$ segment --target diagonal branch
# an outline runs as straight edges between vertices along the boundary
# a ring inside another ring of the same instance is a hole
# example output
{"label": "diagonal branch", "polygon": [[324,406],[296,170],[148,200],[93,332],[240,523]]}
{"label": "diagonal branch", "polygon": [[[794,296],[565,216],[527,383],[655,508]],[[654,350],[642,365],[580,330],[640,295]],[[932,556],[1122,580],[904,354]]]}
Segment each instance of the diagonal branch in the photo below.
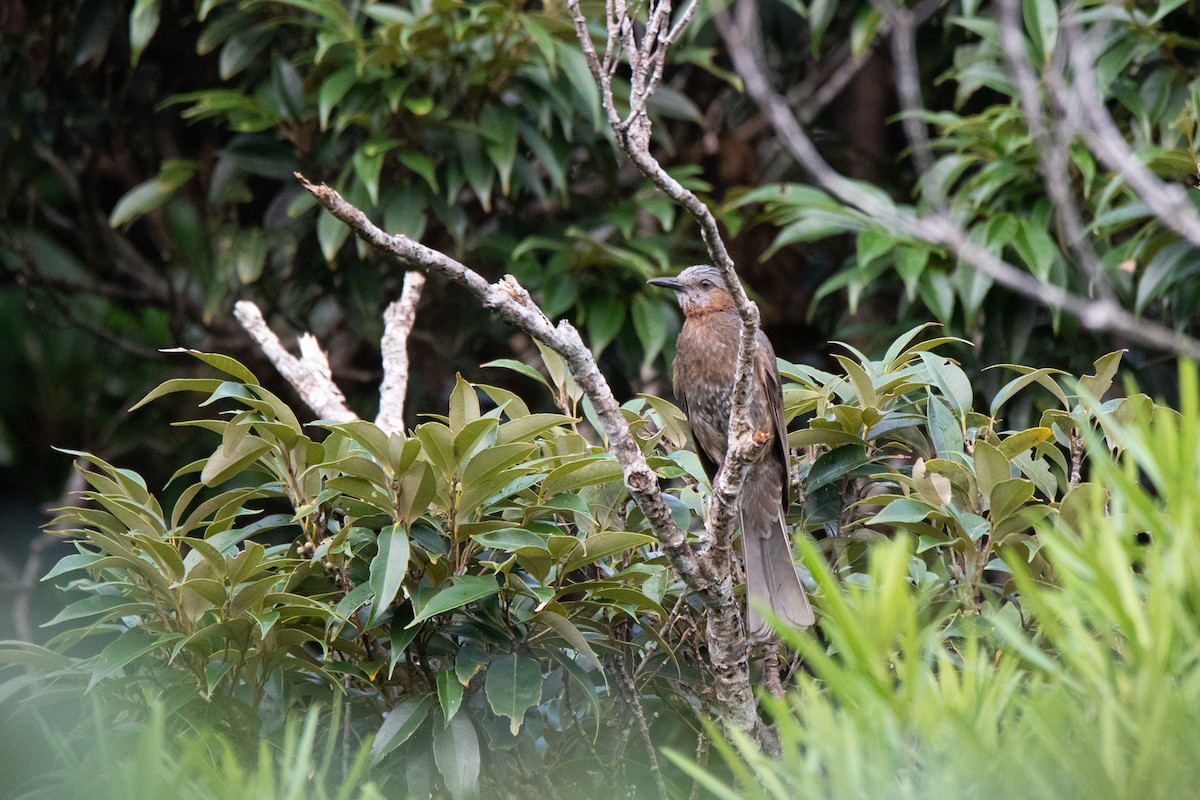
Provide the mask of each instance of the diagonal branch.
{"label": "diagonal branch", "polygon": [[1076,19],[1068,14],[1063,27],[1073,76],[1069,85],[1058,81],[1058,99],[1096,157],[1110,169],[1121,175],[1142,201],[1149,206],[1163,223],[1195,246],[1200,247],[1200,213],[1190,201],[1184,188],[1177,184],[1167,184],[1157,178],[1136,155],[1117,128],[1097,90],[1097,77],[1093,66],[1099,54],[1094,45],[1082,32]]}
{"label": "diagonal branch", "polygon": [[[1147,346],[1195,358],[1200,357],[1200,341],[1164,325],[1138,317],[1108,298],[1092,300],[1042,281],[982,248],[943,211],[921,217],[892,203],[886,196],[868,190],[837,172],[823,159],[781,95],[769,84],[763,64],[756,5],[753,0],[740,0],[735,23],[724,11],[713,16],[746,90],[769,121],[785,148],[821,187],[843,203],[854,208],[899,234],[947,248],[952,254],[1006,288],[1045,307],[1066,311],[1079,319],[1086,328],[1110,332]],[[1173,218],[1178,225],[1190,218],[1180,207],[1187,197],[1174,198],[1169,189],[1151,176],[1155,188],[1167,196],[1158,198],[1167,211],[1178,212]],[[1188,205],[1187,210],[1199,218],[1191,236],[1200,238],[1200,216]],[[1127,156],[1142,170],[1146,170],[1130,152]],[[1117,132],[1116,139],[1128,150]],[[1140,188],[1127,176],[1135,190]],[[1137,170],[1127,165],[1133,175]]]}
{"label": "diagonal branch", "polygon": [[345,421],[357,419],[357,415],[347,407],[344,394],[334,382],[328,358],[314,337],[305,333],[299,340],[301,357],[297,358],[287,351],[276,334],[270,329],[257,305],[249,301],[240,301],[235,304],[234,314],[241,325],[256,341],[264,354],[313,411],[323,419]]}

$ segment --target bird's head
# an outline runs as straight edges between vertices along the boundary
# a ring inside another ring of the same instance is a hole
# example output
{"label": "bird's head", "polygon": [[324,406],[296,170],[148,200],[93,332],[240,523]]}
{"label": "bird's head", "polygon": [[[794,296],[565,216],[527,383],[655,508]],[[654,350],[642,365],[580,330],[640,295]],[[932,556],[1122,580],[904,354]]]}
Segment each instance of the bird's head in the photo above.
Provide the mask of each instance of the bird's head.
{"label": "bird's head", "polygon": [[722,275],[715,267],[707,265],[690,266],[674,278],[655,278],[648,281],[651,285],[661,286],[676,291],[677,298],[685,316],[692,316],[732,309],[733,300],[726,288]]}

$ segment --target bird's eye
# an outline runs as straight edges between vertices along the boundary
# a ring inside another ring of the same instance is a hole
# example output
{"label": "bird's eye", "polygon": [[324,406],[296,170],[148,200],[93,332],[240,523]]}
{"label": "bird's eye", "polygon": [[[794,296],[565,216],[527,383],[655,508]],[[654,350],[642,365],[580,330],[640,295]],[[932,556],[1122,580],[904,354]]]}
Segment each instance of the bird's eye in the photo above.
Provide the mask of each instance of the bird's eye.
{"label": "bird's eye", "polygon": [[713,282],[707,279],[703,279],[700,283],[701,288],[707,290],[713,288]]}

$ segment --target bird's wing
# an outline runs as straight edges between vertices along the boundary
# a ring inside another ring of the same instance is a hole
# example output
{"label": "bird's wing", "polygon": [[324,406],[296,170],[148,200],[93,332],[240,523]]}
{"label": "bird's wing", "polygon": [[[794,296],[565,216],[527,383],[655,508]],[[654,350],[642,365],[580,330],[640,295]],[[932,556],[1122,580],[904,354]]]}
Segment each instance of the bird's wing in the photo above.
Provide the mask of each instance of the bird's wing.
{"label": "bird's wing", "polygon": [[783,403],[781,381],[773,348],[764,333],[760,330],[758,335],[756,357],[756,380],[766,393],[766,403],[768,414],[775,430],[775,440],[772,447],[778,463],[782,466],[782,475],[783,487],[782,498],[783,510],[785,514],[790,501],[789,449],[787,441],[787,431],[783,414]]}
{"label": "bird's wing", "polygon": [[677,392],[676,398],[680,408],[688,419],[689,430],[693,443],[693,447],[710,482],[714,481],[719,468],[719,462],[710,457],[704,443],[719,437],[719,433],[705,428],[705,424],[701,418],[694,418],[688,409],[686,395]]}

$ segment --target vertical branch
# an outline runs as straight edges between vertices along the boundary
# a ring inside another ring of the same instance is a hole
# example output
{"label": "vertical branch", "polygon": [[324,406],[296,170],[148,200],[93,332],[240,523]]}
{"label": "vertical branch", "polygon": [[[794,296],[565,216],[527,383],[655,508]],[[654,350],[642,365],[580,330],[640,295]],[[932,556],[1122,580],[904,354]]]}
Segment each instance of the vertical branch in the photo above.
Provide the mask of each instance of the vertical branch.
{"label": "vertical branch", "polygon": [[[729,552],[736,506],[748,464],[765,444],[748,423],[749,398],[752,392],[752,369],[760,318],[758,308],[745,294],[713,213],[701,199],[670,176],[650,151],[651,124],[646,103],[660,80],[667,52],[699,5],[691,0],[671,26],[671,0],[656,0],[649,5],[647,29],[639,44],[633,36],[629,5],[623,0],[609,0],[606,23],[607,39],[604,61],[599,57],[578,0],[567,0],[586,61],[601,91],[602,100],[621,149],[658,188],[685,208],[698,224],[712,264],[720,270],[743,323],[739,345],[736,375],[731,406],[729,450],[716,483],[706,528],[709,537],[720,552]],[[609,61],[610,53],[623,53],[629,64],[631,74],[630,111],[623,119],[615,107],[612,90],[613,66]]]}
{"label": "vertical branch", "polygon": [[424,275],[416,271],[408,271],[405,275],[401,297],[388,306],[384,314],[385,329],[381,342],[383,377],[380,389],[380,407],[375,423],[387,433],[404,430],[404,412],[409,375],[408,340],[415,322],[416,309],[420,300],[425,281]]}
{"label": "vertical branch", "polygon": [[[599,87],[603,103],[620,148],[661,191],[682,206],[698,224],[711,262],[721,273],[742,322],[731,402],[727,453],[714,484],[705,533],[712,546],[712,557],[708,562],[712,579],[722,590],[705,596],[709,653],[715,676],[715,693],[724,724],[751,733],[765,750],[778,749],[777,737],[760,719],[750,683],[746,632],[737,603],[733,600],[730,557],[734,518],[747,467],[770,441],[763,431],[755,431],[748,418],[753,386],[753,366],[760,320],[758,308],[745,294],[713,213],[701,199],[672,178],[650,152],[651,124],[646,105],[662,76],[667,52],[698,7],[698,0],[690,0],[672,25],[670,0],[651,0],[647,10],[648,22],[640,44],[633,35],[630,6],[627,0],[607,0],[605,60],[598,56],[579,0],[567,0],[587,63]],[[631,73],[630,109],[623,120],[614,105],[612,86],[615,64],[609,59],[623,51]]]}

